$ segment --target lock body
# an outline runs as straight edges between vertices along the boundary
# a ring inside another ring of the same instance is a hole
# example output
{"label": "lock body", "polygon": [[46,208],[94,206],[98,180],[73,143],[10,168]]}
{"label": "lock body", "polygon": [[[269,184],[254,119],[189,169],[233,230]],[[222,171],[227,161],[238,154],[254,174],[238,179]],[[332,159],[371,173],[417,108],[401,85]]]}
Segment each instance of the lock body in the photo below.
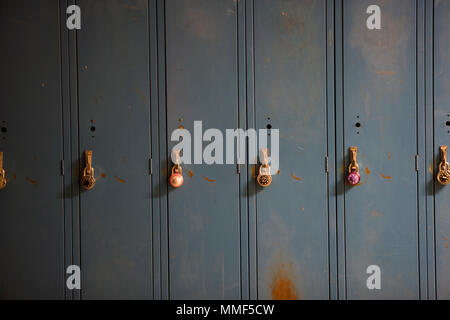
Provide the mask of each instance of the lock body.
{"label": "lock body", "polygon": [[272,182],[272,177],[270,172],[271,170],[269,165],[266,164],[264,165],[265,164],[261,165],[259,169],[259,173],[257,177],[257,181],[258,185],[264,188],[270,186]]}
{"label": "lock body", "polygon": [[438,182],[442,185],[448,185],[450,182],[450,166],[448,162],[447,161],[447,146],[440,146],[440,149],[441,161],[439,165],[439,170],[436,177]]}
{"label": "lock body", "polygon": [[360,182],[361,178],[359,171],[359,166],[357,162],[357,147],[350,147],[350,161],[351,159],[348,169],[347,180],[350,185],[356,185]]}
{"label": "lock body", "polygon": [[89,150],[85,150],[85,167],[83,171],[82,175],[80,179],[80,185],[83,189],[88,190],[89,190],[93,189],[96,183],[96,180],[94,174],[94,168],[92,167],[92,163],[93,151]]}
{"label": "lock body", "polygon": [[3,152],[0,152],[0,190],[4,189],[6,186],[7,182],[6,177],[6,173],[3,167]]}
{"label": "lock body", "polygon": [[176,165],[172,168],[172,172],[171,175],[169,179],[169,184],[174,188],[178,188],[182,186],[184,181],[184,179],[182,175],[182,170],[180,165]]}

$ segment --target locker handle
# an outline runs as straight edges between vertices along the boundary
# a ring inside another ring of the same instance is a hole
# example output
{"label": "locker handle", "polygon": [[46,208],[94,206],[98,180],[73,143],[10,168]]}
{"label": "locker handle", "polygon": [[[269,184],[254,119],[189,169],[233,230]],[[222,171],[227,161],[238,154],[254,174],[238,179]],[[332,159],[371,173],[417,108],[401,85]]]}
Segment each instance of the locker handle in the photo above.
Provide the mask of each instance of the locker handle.
{"label": "locker handle", "polygon": [[441,161],[439,165],[439,170],[437,174],[437,181],[442,185],[446,185],[450,183],[450,167],[448,162],[447,161],[447,145],[443,145],[445,146],[440,146],[440,153]]}
{"label": "locker handle", "polygon": [[85,168],[83,169],[83,173],[80,180],[80,184],[82,188],[86,190],[90,190],[94,188],[96,181],[94,174],[94,169],[92,166],[93,151],[91,150],[86,150],[85,153]]}
{"label": "locker handle", "polygon": [[7,182],[6,177],[6,173],[3,167],[3,152],[0,152],[0,190],[4,189],[6,186]]}
{"label": "locker handle", "polygon": [[350,153],[350,163],[348,169],[348,171],[347,180],[350,185],[357,185],[360,181],[359,165],[357,162],[357,156],[358,148],[354,146],[349,147]]}

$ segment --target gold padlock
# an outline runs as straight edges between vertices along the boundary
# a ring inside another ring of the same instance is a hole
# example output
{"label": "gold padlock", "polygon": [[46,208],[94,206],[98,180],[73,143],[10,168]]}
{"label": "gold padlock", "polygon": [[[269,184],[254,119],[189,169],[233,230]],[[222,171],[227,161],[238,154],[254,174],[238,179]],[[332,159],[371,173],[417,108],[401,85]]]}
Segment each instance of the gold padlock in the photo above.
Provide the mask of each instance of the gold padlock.
{"label": "gold padlock", "polygon": [[80,184],[82,188],[86,190],[90,190],[93,189],[96,183],[96,180],[94,176],[94,168],[92,167],[92,163],[93,151],[91,150],[86,150],[85,153],[85,169],[84,167],[83,173],[80,180]]}
{"label": "gold padlock", "polygon": [[260,166],[257,178],[256,178],[258,185],[264,188],[270,186],[272,182],[271,169],[268,163],[269,163],[268,156],[268,149],[266,148],[261,150],[261,161],[262,165]]}
{"label": "gold padlock", "polygon": [[5,188],[7,183],[5,169],[4,171],[3,164],[3,152],[0,152],[0,190],[4,189]]}
{"label": "gold padlock", "polygon": [[258,185],[264,188],[270,186],[272,182],[272,177],[270,172],[271,170],[270,166],[267,164],[262,164],[259,169],[259,173],[257,177],[257,181]]}
{"label": "gold padlock", "polygon": [[448,162],[447,161],[447,146],[440,146],[440,151],[441,161],[439,165],[439,170],[437,174],[437,181],[442,185],[448,185],[450,182],[450,167]]}

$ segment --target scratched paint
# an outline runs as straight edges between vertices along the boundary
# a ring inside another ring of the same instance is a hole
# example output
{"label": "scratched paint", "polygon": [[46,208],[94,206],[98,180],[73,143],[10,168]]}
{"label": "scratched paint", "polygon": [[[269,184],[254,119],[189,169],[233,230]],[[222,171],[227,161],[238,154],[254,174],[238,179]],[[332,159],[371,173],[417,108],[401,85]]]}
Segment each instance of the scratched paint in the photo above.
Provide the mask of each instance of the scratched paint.
{"label": "scratched paint", "polygon": [[291,178],[297,181],[302,181],[302,178],[298,177],[293,174],[291,174]]}
{"label": "scratched paint", "polygon": [[206,181],[210,182],[211,183],[215,183],[215,180],[213,179],[211,179],[205,176],[202,176],[202,178]]}

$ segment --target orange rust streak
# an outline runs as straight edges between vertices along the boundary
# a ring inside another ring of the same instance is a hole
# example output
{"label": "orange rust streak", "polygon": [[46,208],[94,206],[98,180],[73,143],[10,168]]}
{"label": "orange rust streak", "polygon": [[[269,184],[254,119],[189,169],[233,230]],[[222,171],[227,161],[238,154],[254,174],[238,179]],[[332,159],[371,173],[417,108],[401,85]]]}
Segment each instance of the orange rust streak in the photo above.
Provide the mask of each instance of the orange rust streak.
{"label": "orange rust streak", "polygon": [[38,184],[37,183],[37,181],[32,179],[31,178],[27,176],[26,179],[27,181],[34,185]]}
{"label": "orange rust streak", "polygon": [[298,293],[292,281],[286,273],[286,272],[282,270],[278,270],[275,274],[271,286],[271,292],[273,300],[298,300]]}
{"label": "orange rust streak", "polygon": [[380,176],[384,179],[392,179],[392,177],[390,176],[386,176],[382,174],[384,173],[380,173]]}
{"label": "orange rust streak", "polygon": [[382,70],[378,70],[380,71],[376,71],[376,74],[381,75],[394,75],[397,73],[394,71],[390,71]]}
{"label": "orange rust streak", "polygon": [[193,172],[192,171],[188,171],[188,174],[191,179],[193,176]]}
{"label": "orange rust streak", "polygon": [[102,178],[106,178],[106,174],[105,173],[101,173],[100,176]]}
{"label": "orange rust streak", "polygon": [[368,169],[370,168],[365,168],[365,171],[367,175],[370,175],[371,173],[372,172]]}
{"label": "orange rust streak", "polygon": [[117,181],[121,183],[125,183],[127,181],[125,180],[124,180],[116,176],[113,177],[117,180]]}
{"label": "orange rust streak", "polygon": [[206,176],[202,176],[203,179],[209,182],[214,183],[215,181],[215,180],[207,178]]}
{"label": "orange rust streak", "polygon": [[302,178],[298,177],[293,174],[291,174],[291,178],[298,181],[302,181]]}

